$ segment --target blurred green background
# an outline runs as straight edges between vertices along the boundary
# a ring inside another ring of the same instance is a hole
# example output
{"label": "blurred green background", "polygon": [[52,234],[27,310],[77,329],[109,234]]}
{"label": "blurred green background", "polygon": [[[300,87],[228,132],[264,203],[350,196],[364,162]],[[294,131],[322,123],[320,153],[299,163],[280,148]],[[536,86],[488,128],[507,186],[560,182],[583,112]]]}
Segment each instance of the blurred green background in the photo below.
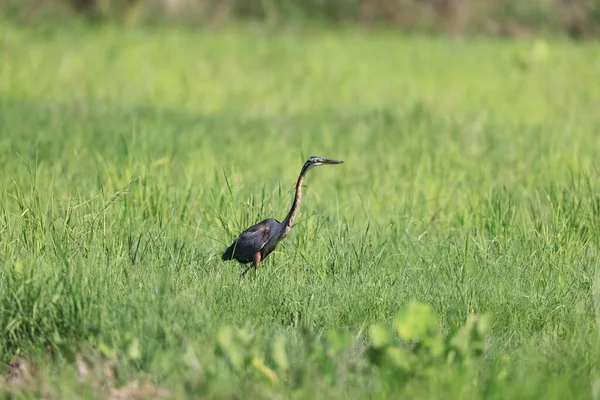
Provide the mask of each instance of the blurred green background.
{"label": "blurred green background", "polygon": [[78,14],[95,21],[118,21],[129,25],[170,21],[196,26],[212,26],[238,19],[266,22],[270,24],[324,24],[337,25],[358,24],[362,26],[386,25],[406,31],[434,32],[458,34],[485,34],[519,36],[541,33],[569,36],[575,38],[592,38],[600,34],[600,0],[594,0],[2,0],[3,14],[22,22],[29,23],[43,19],[64,20]]}

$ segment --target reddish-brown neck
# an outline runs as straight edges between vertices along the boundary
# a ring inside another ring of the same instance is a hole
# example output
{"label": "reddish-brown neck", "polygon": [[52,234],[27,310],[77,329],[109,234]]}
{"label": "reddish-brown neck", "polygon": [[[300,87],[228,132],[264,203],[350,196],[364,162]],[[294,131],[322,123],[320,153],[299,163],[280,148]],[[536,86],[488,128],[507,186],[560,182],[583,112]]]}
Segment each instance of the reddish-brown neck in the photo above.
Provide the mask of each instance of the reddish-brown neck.
{"label": "reddish-brown neck", "polygon": [[305,175],[309,168],[309,166],[305,164],[302,169],[297,181],[296,185],[295,194],[294,200],[289,212],[284,221],[284,223],[287,228],[291,228],[299,207],[302,197],[302,185]]}

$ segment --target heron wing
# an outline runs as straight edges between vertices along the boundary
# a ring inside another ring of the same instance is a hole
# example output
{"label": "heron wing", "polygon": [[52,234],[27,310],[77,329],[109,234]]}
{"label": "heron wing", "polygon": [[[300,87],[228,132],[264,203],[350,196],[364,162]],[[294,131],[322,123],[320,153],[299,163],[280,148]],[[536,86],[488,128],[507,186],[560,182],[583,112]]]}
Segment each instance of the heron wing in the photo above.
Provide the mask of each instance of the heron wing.
{"label": "heron wing", "polygon": [[263,249],[270,236],[270,227],[262,224],[258,224],[249,228],[240,235],[227,249],[223,254],[222,258],[225,260],[229,260],[234,258],[241,262],[248,262],[252,261],[252,256],[257,252]]}

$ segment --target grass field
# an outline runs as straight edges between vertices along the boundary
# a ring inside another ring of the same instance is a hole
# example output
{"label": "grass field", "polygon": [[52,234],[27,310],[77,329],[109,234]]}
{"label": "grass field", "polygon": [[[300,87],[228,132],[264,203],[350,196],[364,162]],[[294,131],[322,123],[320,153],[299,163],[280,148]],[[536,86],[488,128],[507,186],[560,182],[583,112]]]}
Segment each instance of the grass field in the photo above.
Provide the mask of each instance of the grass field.
{"label": "grass field", "polygon": [[[27,30],[5,23],[0,44],[0,324],[1,393],[5,396],[72,398],[159,396],[206,398],[505,398],[531,399],[598,398],[600,391],[599,311],[600,173],[597,163],[600,145],[600,48],[597,44],[412,37],[383,32],[317,31],[305,35],[238,26],[209,31],[102,27],[68,27]],[[283,219],[291,202],[295,180],[306,157],[313,155],[343,159],[345,164],[310,170],[296,226],[257,272],[240,281],[239,265],[220,261],[221,252],[243,228],[268,217]]]}

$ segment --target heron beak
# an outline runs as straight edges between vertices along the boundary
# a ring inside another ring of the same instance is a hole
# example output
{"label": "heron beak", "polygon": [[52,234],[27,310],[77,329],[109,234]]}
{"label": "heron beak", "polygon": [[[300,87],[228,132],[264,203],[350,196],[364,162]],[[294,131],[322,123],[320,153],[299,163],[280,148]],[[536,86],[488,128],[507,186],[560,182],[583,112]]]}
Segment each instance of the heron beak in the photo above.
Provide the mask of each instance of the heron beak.
{"label": "heron beak", "polygon": [[341,164],[345,162],[341,160],[327,159],[324,158],[319,161],[323,164]]}

